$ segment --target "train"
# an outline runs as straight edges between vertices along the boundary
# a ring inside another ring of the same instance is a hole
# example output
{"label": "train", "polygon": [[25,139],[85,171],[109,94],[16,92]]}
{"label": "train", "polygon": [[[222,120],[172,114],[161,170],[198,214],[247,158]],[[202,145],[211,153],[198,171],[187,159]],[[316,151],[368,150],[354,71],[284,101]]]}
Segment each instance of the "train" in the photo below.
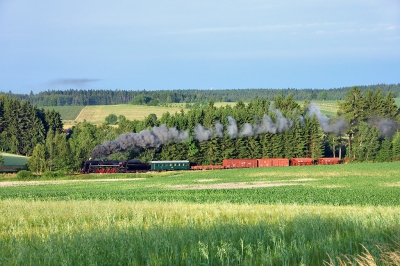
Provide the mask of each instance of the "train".
{"label": "train", "polygon": [[323,165],[339,164],[343,162],[338,158],[328,158],[324,157],[317,160],[310,158],[294,158],[290,159],[284,158],[272,158],[250,159],[225,159],[222,161],[222,165],[196,165],[191,163],[187,160],[155,161],[151,161],[148,163],[144,163],[137,159],[127,160],[89,160],[82,162],[81,168],[80,172],[84,174],[97,173],[111,174],[114,173],[133,173],[153,171],[164,171],[187,170],[213,170],[222,169],[245,168],[272,167],[297,166],[312,165],[318,164]]}

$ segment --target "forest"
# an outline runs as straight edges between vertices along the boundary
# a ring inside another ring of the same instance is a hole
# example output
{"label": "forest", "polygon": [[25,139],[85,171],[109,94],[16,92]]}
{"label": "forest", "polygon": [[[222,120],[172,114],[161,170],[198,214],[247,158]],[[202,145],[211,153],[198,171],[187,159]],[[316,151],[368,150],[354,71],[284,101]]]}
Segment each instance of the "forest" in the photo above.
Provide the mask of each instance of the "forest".
{"label": "forest", "polygon": [[[207,103],[211,98],[216,102],[236,102],[240,100],[247,102],[258,97],[264,98],[272,102],[278,93],[284,97],[291,95],[296,101],[313,100],[344,100],[352,87],[342,87],[344,88],[320,89],[296,89],[292,88],[280,89],[264,89],[266,88],[250,89],[214,90],[201,90],[197,89],[181,90],[128,91],[124,90],[83,90],[71,89],[62,91],[60,90],[48,90],[35,94],[32,92],[29,94],[13,94],[11,91],[7,93],[0,93],[21,100],[29,101],[32,105],[43,106],[75,106],[98,105],[104,105],[125,104],[129,103],[143,105],[162,105],[174,103],[184,103],[188,104],[201,103]],[[358,86],[361,92],[365,93],[369,90],[375,91],[379,88],[384,94],[391,92],[394,97],[400,97],[400,84],[376,84],[378,85]]]}
{"label": "forest", "polygon": [[209,100],[206,106],[193,108],[173,114],[165,113],[160,117],[151,114],[143,120],[130,121],[123,116],[118,117],[118,123],[116,127],[106,123],[97,126],[86,122],[80,123],[68,130],[64,130],[60,115],[54,111],[44,110],[31,105],[30,102],[5,95],[0,95],[0,147],[2,151],[31,156],[27,165],[32,172],[59,171],[77,172],[82,162],[90,158],[126,159],[137,158],[145,162],[152,160],[171,160],[186,159],[197,165],[220,164],[223,158],[263,158],[274,157],[278,158],[313,157],[340,157],[346,161],[361,162],[380,162],[400,160],[400,135],[398,131],[399,109],[395,104],[392,92],[384,93],[381,89],[362,91],[357,87],[353,87],[347,93],[343,102],[339,104],[338,114],[334,117],[327,117],[320,112],[317,106],[307,100],[300,106],[292,95],[277,94],[272,102],[265,98],[255,97],[246,104],[241,99],[233,106],[216,107],[213,100]]}

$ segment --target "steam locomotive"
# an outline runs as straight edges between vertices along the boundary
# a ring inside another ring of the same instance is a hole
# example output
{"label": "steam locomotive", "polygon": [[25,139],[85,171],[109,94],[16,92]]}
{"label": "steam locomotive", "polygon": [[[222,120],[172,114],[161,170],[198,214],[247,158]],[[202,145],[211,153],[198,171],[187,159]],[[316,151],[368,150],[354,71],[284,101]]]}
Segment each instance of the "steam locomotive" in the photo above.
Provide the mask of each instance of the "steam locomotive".
{"label": "steam locomotive", "polygon": [[106,161],[96,160],[92,160],[84,161],[81,166],[81,173],[87,174],[92,173],[132,173],[152,171],[190,170],[209,170],[220,169],[243,168],[268,167],[298,166],[319,164],[323,165],[332,164],[338,164],[342,161],[338,158],[318,158],[318,160],[314,160],[313,158],[294,158],[290,159],[284,158],[264,158],[260,159],[224,159],[221,165],[192,165],[189,161],[185,160],[161,161],[151,161],[148,163],[144,163],[137,159],[129,160],[110,160]]}

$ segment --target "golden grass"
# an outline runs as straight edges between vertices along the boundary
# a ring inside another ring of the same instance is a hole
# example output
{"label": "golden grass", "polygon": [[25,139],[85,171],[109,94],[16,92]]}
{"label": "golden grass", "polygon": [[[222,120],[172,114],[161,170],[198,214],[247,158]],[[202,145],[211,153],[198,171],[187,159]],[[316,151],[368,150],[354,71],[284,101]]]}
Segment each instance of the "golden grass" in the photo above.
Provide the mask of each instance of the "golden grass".
{"label": "golden grass", "polygon": [[104,122],[106,117],[111,114],[119,115],[123,115],[129,120],[142,120],[146,117],[151,114],[155,114],[159,119],[164,113],[169,112],[173,114],[180,111],[184,107],[178,106],[169,107],[151,106],[147,106],[124,104],[120,105],[108,105],[86,106],[79,114],[74,121],[70,121],[66,120],[64,123],[67,125],[72,125],[76,122],[82,122],[84,121],[96,124],[100,124]]}

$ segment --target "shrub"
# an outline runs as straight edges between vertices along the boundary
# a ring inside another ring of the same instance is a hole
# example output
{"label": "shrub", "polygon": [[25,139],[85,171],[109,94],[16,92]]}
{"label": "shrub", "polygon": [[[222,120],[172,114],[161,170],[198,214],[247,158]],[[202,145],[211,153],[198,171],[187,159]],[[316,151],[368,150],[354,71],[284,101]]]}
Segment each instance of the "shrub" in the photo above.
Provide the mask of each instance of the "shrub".
{"label": "shrub", "polygon": [[105,118],[105,120],[108,124],[115,125],[117,123],[118,119],[117,115],[113,114],[111,114]]}
{"label": "shrub", "polygon": [[21,179],[25,179],[34,178],[34,176],[32,172],[27,170],[22,170],[17,173],[17,178]]}
{"label": "shrub", "polygon": [[57,171],[47,171],[42,174],[42,177],[49,178],[55,178],[64,177],[66,175],[65,171],[61,170]]}

